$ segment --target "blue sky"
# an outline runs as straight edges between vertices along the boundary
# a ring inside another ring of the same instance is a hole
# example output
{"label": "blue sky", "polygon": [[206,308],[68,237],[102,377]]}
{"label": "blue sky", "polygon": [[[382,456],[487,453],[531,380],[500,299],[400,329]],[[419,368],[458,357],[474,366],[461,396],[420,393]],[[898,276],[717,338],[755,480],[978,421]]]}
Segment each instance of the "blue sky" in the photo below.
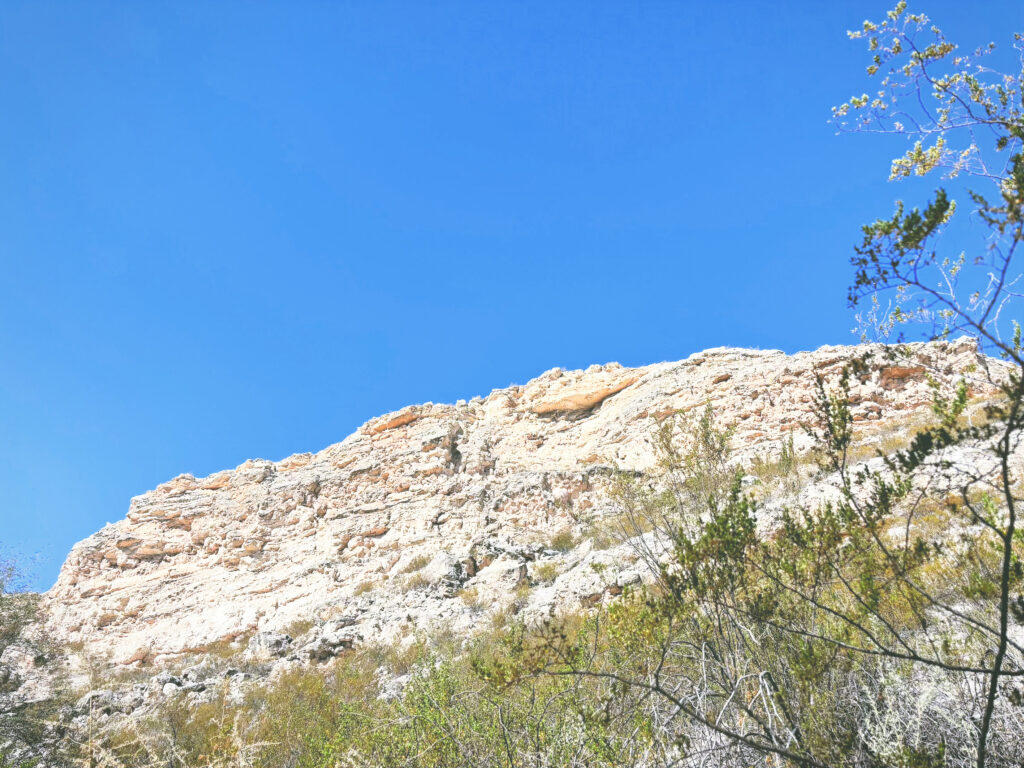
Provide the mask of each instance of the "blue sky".
{"label": "blue sky", "polygon": [[[719,345],[798,350],[854,341],[844,295],[859,227],[911,192],[885,183],[893,143],[833,133],[828,109],[865,88],[863,48],[844,33],[888,6],[862,2],[545,2],[386,3],[3,3],[0,13],[0,543],[33,559],[33,584],[48,587],[72,543],[126,514],[129,498],[185,471],[201,476],[255,457],[275,459],[338,442],[368,418],[410,403],[454,401],[531,378],[552,366],[575,368],[614,360],[630,366],[680,358]],[[923,7],[956,41],[1005,43],[1024,18],[1017,2],[933,2]]]}

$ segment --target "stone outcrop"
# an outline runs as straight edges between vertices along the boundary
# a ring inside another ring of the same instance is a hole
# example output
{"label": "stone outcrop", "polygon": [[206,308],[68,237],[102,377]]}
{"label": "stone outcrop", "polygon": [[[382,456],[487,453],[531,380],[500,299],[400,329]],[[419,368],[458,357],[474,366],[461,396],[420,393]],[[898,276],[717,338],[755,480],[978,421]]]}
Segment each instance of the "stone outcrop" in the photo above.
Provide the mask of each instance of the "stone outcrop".
{"label": "stone outcrop", "polygon": [[[453,405],[423,404],[371,420],[348,438],[315,454],[298,454],[277,462],[254,460],[202,479],[184,474],[132,500],[126,517],[74,546],[47,600],[52,634],[121,663],[167,661],[234,642],[264,657],[287,656],[316,661],[358,643],[389,642],[435,625],[467,634],[531,585],[525,611],[536,616],[598,601],[640,578],[625,551],[600,549],[580,536],[590,523],[613,511],[604,489],[613,467],[646,473],[655,465],[651,429],[671,414],[711,405],[720,423],[733,428],[732,441],[740,461],[777,453],[787,437],[802,451],[810,442],[801,425],[815,421],[815,371],[828,377],[866,347],[825,347],[810,353],[725,349],[708,350],[681,361],[626,369],[614,363],[581,371],[552,370],[529,382]],[[948,381],[968,370],[973,397],[993,394],[985,373],[1000,365],[979,355],[971,342],[912,344],[909,356],[892,363],[879,355],[853,385],[854,416],[861,430],[882,432],[926,413],[932,397],[928,376]],[[575,545],[568,552],[551,544],[559,532]]]}

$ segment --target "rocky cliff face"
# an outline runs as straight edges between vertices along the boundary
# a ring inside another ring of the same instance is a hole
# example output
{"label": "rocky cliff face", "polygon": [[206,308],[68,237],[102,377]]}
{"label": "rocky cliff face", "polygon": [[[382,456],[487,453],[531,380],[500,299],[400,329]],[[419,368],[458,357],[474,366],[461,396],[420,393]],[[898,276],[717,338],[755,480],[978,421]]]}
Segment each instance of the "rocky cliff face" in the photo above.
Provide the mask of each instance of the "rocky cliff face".
{"label": "rocky cliff face", "polygon": [[[201,479],[184,474],[131,501],[127,516],[75,546],[47,600],[53,634],[118,662],[164,661],[210,649],[212,645],[314,621],[327,628],[305,652],[311,657],[359,642],[386,642],[432,626],[468,633],[513,599],[519,585],[530,581],[525,610],[537,616],[601,599],[640,577],[623,548],[602,548],[584,536],[592,524],[613,511],[605,492],[612,467],[646,472],[655,464],[650,431],[665,416],[711,404],[721,424],[734,427],[733,444],[741,461],[777,452],[789,434],[800,451],[810,443],[800,425],[814,420],[815,372],[831,374],[865,347],[825,347],[806,354],[716,348],[681,361],[628,369],[614,364],[570,372],[554,369],[527,383],[453,405],[424,404],[373,419],[343,441],[314,454],[298,454],[277,462],[254,460]],[[932,402],[927,374],[949,381],[970,368],[973,395],[991,395],[983,369],[997,364],[980,356],[967,341],[912,345],[911,355],[897,364],[878,359],[853,388],[855,418],[864,432],[881,434],[906,423]]]}

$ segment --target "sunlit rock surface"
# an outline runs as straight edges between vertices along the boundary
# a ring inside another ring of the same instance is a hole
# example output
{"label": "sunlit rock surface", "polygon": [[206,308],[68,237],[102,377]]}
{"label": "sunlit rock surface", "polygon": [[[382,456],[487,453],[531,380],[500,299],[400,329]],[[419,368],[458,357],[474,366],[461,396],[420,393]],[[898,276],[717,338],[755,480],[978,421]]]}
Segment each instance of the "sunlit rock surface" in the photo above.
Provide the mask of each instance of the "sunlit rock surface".
{"label": "sunlit rock surface", "polygon": [[[372,420],[346,439],[315,454],[298,454],[278,462],[255,460],[205,478],[182,475],[132,500],[126,517],[75,545],[47,599],[52,634],[117,662],[168,660],[259,633],[283,633],[298,622],[317,621],[320,628],[306,649],[288,649],[313,658],[364,642],[390,642],[426,629],[443,628],[468,635],[519,591],[526,616],[541,617],[620,593],[623,586],[642,578],[626,547],[598,548],[585,535],[593,523],[614,511],[605,492],[612,469],[653,470],[652,428],[672,413],[711,406],[719,423],[734,428],[732,443],[740,460],[776,455],[790,435],[799,452],[811,444],[802,426],[815,420],[816,373],[832,377],[851,357],[879,347],[827,347],[793,356],[777,351],[714,348],[679,362],[624,369],[618,365],[593,366],[585,371],[551,370],[526,384],[454,405],[419,404]],[[966,370],[973,397],[985,397],[995,392],[987,375],[1001,375],[1000,364],[979,355],[970,341],[911,345],[911,357],[888,363],[878,354],[866,375],[853,380],[854,415],[859,428],[879,434],[925,414],[933,397],[927,376],[950,382]],[[574,544],[567,553],[550,549],[552,538],[562,532]],[[260,634],[258,644],[285,647],[277,634]],[[539,565],[552,562],[538,579]]]}

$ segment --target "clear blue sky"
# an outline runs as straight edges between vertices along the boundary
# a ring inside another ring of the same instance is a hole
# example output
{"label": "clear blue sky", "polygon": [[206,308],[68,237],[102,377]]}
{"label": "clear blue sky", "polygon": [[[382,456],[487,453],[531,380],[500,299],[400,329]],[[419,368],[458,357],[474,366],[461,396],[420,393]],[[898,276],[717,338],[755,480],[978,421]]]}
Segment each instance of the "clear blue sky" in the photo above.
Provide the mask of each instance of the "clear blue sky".
{"label": "clear blue sky", "polygon": [[[798,350],[854,340],[845,299],[849,257],[862,223],[888,211],[901,190],[885,183],[892,146],[864,136],[834,136],[829,107],[865,89],[863,47],[846,40],[845,31],[888,7],[874,2],[651,2],[53,3],[32,1],[0,6],[0,543],[38,558],[34,581],[48,587],[71,544],[125,514],[130,498],[183,471],[203,475],[257,457],[276,459],[339,441],[370,417],[418,401],[454,401],[528,379],[547,369],[616,361],[630,365],[682,358],[704,347],[727,345]],[[1024,19],[1020,2],[932,2],[922,7],[959,42],[1005,42]]]}

